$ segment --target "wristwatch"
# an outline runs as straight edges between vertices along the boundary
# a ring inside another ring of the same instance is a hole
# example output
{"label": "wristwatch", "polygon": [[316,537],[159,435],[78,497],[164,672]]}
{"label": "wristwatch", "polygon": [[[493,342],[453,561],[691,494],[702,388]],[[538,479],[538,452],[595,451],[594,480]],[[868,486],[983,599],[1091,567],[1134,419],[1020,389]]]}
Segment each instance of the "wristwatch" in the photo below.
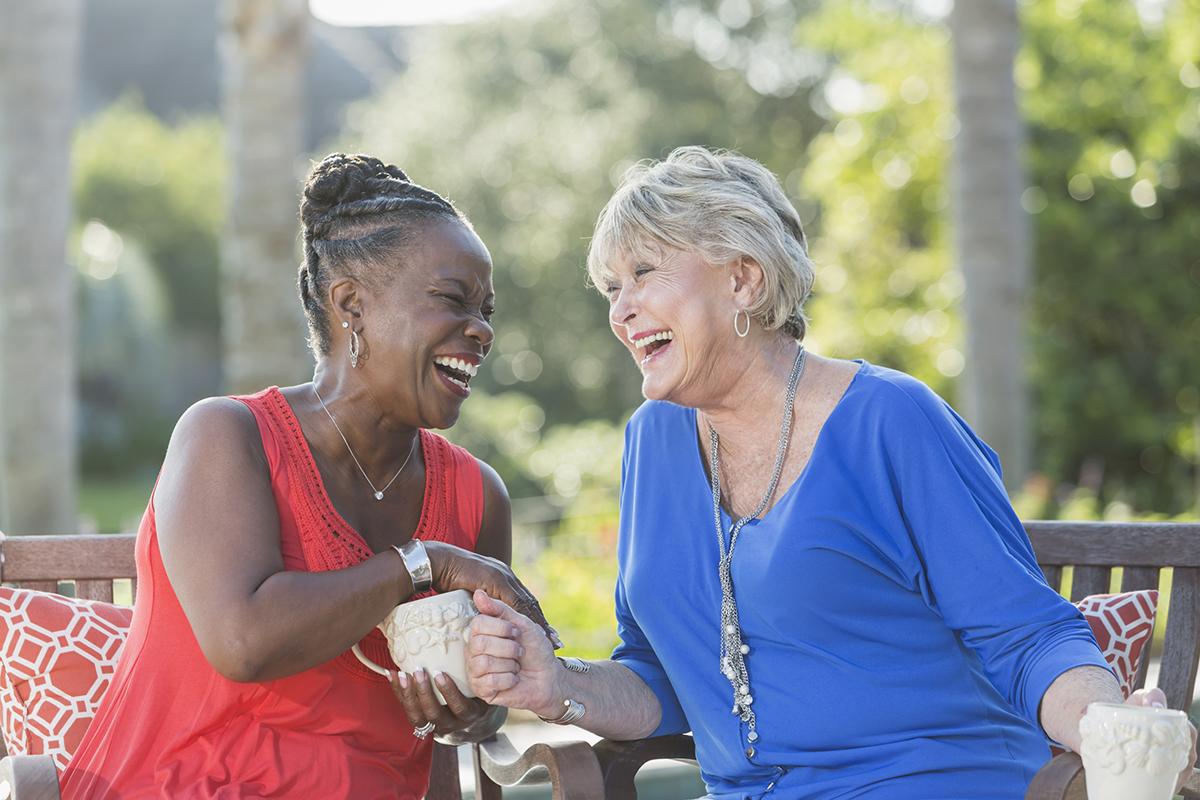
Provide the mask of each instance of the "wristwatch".
{"label": "wristwatch", "polygon": [[400,556],[412,582],[414,594],[426,591],[432,587],[432,568],[430,560],[423,542],[415,538],[401,545],[393,547]]}

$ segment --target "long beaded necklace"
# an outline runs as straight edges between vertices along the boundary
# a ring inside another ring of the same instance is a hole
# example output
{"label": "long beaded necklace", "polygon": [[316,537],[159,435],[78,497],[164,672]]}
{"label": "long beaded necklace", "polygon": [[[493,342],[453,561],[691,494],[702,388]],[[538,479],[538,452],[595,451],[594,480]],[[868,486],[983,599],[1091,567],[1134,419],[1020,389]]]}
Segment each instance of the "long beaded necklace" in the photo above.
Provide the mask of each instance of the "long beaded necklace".
{"label": "long beaded necklace", "polygon": [[777,453],[773,473],[764,496],[754,512],[735,521],[730,528],[728,549],[726,549],[720,506],[721,492],[720,488],[719,439],[714,429],[709,425],[709,433],[711,453],[710,466],[713,500],[714,519],[720,554],[719,577],[722,590],[720,669],[733,688],[732,712],[748,725],[747,741],[757,742],[756,717],[752,707],[754,700],[745,658],[750,652],[749,646],[744,643],[735,599],[731,572],[734,549],[740,533],[745,524],[761,514],[774,494],[779,482],[790,440],[796,391],[805,366],[806,350],[800,345],[789,377]]}

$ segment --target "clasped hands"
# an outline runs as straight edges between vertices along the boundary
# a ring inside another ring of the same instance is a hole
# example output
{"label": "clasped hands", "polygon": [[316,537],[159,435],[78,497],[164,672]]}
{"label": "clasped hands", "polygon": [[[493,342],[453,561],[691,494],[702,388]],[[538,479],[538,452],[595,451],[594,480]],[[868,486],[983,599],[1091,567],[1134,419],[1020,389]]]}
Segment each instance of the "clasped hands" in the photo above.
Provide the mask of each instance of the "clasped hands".
{"label": "clasped hands", "polygon": [[[527,709],[547,718],[558,717],[562,711],[558,680],[563,669],[554,654],[555,647],[544,628],[482,590],[475,590],[473,599],[480,612],[469,625],[467,647],[469,685],[477,698],[467,698],[451,677],[442,673],[431,676],[420,670],[411,675],[391,673],[392,688],[402,703],[409,720],[416,729],[433,722],[435,735],[442,737],[480,726],[492,707]],[[435,683],[446,702],[442,705],[432,689]]]}
{"label": "clasped hands", "polygon": [[[431,675],[420,669],[411,674],[389,672],[389,681],[415,731],[431,731],[454,744],[489,736],[502,720],[492,707],[531,707],[517,701],[530,693],[528,683],[515,695],[523,653],[541,653],[551,666],[558,665],[552,651],[563,644],[547,621],[535,597],[502,561],[432,541],[425,545],[431,561],[435,588],[442,592],[458,589],[474,590],[474,600],[481,613],[471,622],[467,645],[469,682],[476,698],[467,698],[451,677],[442,673]],[[544,677],[535,672],[526,677],[527,681]],[[434,685],[446,701],[442,704],[434,691]],[[502,692],[495,687],[511,682]]]}

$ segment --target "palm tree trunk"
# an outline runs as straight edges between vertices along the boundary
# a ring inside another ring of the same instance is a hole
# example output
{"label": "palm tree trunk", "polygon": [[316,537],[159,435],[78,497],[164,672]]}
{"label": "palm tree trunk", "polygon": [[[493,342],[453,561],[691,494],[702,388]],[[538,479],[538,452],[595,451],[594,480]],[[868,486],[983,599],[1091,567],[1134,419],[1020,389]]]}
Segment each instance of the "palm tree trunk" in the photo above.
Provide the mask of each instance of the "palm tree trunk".
{"label": "palm tree trunk", "polygon": [[222,333],[226,387],[234,393],[305,379],[312,369],[304,347],[305,328],[295,285],[298,264],[297,225],[298,194],[303,168],[303,97],[309,14],[306,0],[223,0],[220,44],[223,72],[224,107],[231,175],[221,259]]}
{"label": "palm tree trunk", "polygon": [[1030,248],[1028,223],[1019,201],[1025,184],[1022,160],[1023,129],[1016,102],[1013,71],[1019,36],[1016,0],[973,0],[955,3],[950,17],[957,112],[961,127],[954,149],[953,185],[956,257],[965,278],[966,361],[963,406],[965,415],[1001,457],[1007,486],[1013,490],[1023,483],[1030,469],[1029,399],[1026,376],[1026,313],[1030,276]]}
{"label": "palm tree trunk", "polygon": [[77,465],[74,297],[73,272],[65,257],[70,217],[70,150],[82,15],[81,0],[0,0],[0,527],[9,533],[71,533],[77,527]]}

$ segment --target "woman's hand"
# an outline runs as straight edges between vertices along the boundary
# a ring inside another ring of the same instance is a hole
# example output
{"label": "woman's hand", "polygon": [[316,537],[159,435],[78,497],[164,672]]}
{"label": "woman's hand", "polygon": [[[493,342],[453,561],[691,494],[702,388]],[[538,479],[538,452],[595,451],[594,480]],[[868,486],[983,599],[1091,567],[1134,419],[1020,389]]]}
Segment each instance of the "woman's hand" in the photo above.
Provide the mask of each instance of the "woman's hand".
{"label": "woman's hand", "polygon": [[480,698],[494,704],[531,710],[540,716],[554,719],[562,713],[558,681],[562,668],[540,628],[530,619],[482,591],[476,591],[473,599],[480,612],[471,622],[467,648],[468,658],[468,677],[471,688]]}
{"label": "woman's hand", "polygon": [[556,649],[563,646],[556,631],[548,623],[537,600],[515,575],[509,566],[502,561],[442,542],[424,542],[431,564],[434,588],[441,592],[463,589],[470,592],[482,590],[488,595],[499,599],[539,625]]}
{"label": "woman's hand", "polygon": [[[488,704],[479,699],[468,698],[463,695],[452,678],[442,672],[431,677],[424,669],[419,669],[413,674],[389,672],[389,677],[394,693],[403,705],[409,721],[416,732],[431,723],[435,726],[429,733],[441,736],[463,730],[480,721],[489,711]],[[442,705],[433,690],[434,681],[447,704]]]}
{"label": "woman's hand", "polygon": [[[1167,708],[1165,693],[1157,687],[1150,689],[1142,689],[1135,691],[1124,703],[1133,706]],[[1183,787],[1192,775],[1193,767],[1197,759],[1197,728],[1189,721],[1189,725],[1191,740],[1191,748],[1187,764],[1180,774],[1175,789],[1176,794],[1180,793]]]}

